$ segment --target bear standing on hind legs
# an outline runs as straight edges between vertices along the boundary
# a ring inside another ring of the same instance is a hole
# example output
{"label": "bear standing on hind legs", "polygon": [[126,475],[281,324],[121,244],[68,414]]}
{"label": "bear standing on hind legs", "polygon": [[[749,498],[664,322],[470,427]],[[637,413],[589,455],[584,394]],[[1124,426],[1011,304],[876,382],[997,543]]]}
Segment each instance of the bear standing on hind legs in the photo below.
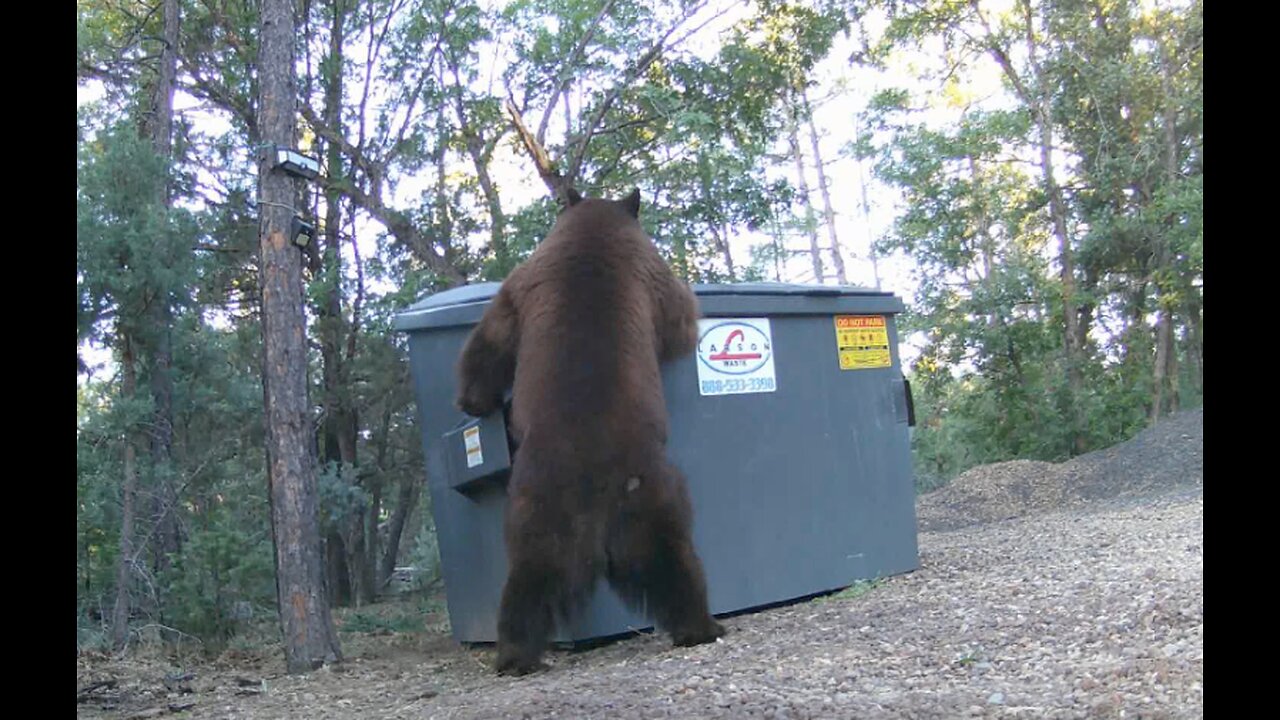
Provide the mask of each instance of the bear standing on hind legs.
{"label": "bear standing on hind legs", "polygon": [[696,347],[698,310],[693,292],[666,265],[638,221],[639,190],[621,201],[582,199],[575,191],[545,241],[507,278],[460,353],[458,407],[472,416],[485,416],[500,407],[505,389],[512,385],[511,432],[517,446],[508,489],[504,534],[510,564],[501,602],[498,630],[498,673],[521,675],[541,668],[541,657],[557,622],[583,607],[601,574],[630,606],[649,615],[679,645],[697,645],[724,635],[724,628],[709,614],[704,574],[691,537],[692,513],[684,476],[666,460],[667,417],[659,363],[689,354]]}

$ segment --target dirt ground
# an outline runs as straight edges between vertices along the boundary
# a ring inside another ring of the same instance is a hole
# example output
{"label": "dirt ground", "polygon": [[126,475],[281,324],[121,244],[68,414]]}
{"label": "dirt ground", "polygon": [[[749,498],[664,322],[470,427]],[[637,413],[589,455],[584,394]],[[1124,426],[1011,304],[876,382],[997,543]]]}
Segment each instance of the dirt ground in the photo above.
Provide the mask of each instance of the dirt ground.
{"label": "dirt ground", "polygon": [[300,676],[287,676],[279,649],[263,644],[229,649],[213,659],[140,651],[122,659],[86,654],[77,658],[78,716],[88,718],[530,718],[756,717],[761,718],[1083,718],[1106,717],[1178,718],[1203,716],[1203,578],[1202,413],[1182,413],[1125,443],[1060,465],[1018,462],[976,468],[919,501],[921,570],[852,588],[841,593],[725,620],[730,633],[714,645],[674,649],[664,635],[643,634],[589,650],[551,652],[550,671],[521,679],[499,678],[491,672],[492,648],[465,648],[451,640],[441,603],[411,599],[338,612],[346,663]]}

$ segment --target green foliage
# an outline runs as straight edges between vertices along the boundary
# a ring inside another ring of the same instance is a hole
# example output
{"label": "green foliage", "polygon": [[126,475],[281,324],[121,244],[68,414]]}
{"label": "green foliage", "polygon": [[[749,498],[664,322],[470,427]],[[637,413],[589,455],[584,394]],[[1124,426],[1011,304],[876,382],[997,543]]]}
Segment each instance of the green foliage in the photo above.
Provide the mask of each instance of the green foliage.
{"label": "green foliage", "polygon": [[[929,488],[974,465],[1016,458],[1056,460],[1125,439],[1143,427],[1151,413],[1155,352],[1151,314],[1162,307],[1175,315],[1183,403],[1199,402],[1199,375],[1187,365],[1200,351],[1198,332],[1203,274],[1201,14],[1200,4],[1152,13],[1131,2],[1109,3],[1103,16],[1079,3],[1029,3],[1037,31],[1028,36],[1022,4],[1001,15],[977,3],[882,4],[892,22],[873,53],[876,64],[891,63],[899,52],[946,47],[942,61],[921,71],[944,91],[928,97],[901,87],[881,91],[868,106],[869,131],[851,148],[857,156],[875,158],[878,178],[902,191],[904,209],[878,249],[906,254],[914,262],[919,285],[916,303],[903,321],[905,331],[923,333],[927,344],[911,372],[920,422],[912,439],[919,485]],[[1070,386],[1064,331],[1064,282],[1048,259],[1061,260],[1043,181],[1037,100],[1040,91],[1047,97],[1049,129],[1061,139],[1057,181],[1064,185],[1069,249],[1075,259],[1074,300],[1088,332],[1077,366],[1081,386]],[[1002,74],[1014,106],[991,110],[965,100],[964,77],[985,62]],[[950,110],[952,121],[920,120],[920,109]],[[1034,41],[1038,65],[1022,53]]]}
{"label": "green foliage", "polygon": [[206,515],[207,527],[193,529],[181,554],[175,558],[175,563],[160,579],[166,588],[166,614],[172,627],[182,632],[204,640],[207,648],[217,649],[254,615],[271,615],[275,605],[275,583],[271,539],[265,530],[251,530],[230,520],[222,506],[224,501],[215,497],[215,504]]}
{"label": "green foliage", "polygon": [[361,515],[368,506],[370,500],[369,493],[349,480],[355,475],[355,468],[349,465],[344,468],[337,463],[330,462],[323,465],[319,470],[318,479],[320,506],[320,516],[322,532],[331,527],[340,527],[347,519]]}

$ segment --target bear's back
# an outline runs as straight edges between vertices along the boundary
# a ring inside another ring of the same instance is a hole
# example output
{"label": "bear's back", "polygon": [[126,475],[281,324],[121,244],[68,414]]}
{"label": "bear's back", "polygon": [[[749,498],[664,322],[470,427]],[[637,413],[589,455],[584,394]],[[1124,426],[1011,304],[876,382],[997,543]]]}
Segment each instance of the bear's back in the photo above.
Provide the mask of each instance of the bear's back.
{"label": "bear's back", "polygon": [[535,425],[555,428],[558,433],[574,433],[583,444],[595,437],[608,446],[619,434],[660,436],[665,441],[666,423],[654,321],[656,275],[667,268],[638,221],[617,203],[605,200],[584,200],[564,212],[544,242],[511,279],[521,326],[514,392],[513,427],[519,433]]}

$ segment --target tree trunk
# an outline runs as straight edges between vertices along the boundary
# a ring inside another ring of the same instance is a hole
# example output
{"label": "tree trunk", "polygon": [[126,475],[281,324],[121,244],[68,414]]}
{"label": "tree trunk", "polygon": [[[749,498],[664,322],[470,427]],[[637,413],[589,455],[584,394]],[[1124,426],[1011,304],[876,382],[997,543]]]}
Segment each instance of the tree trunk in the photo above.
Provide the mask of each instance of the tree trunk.
{"label": "tree trunk", "polygon": [[[1081,328],[1075,280],[1074,251],[1067,223],[1067,210],[1061,189],[1055,179],[1052,157],[1053,131],[1048,87],[1038,62],[1038,45],[1035,38],[1033,11],[1029,0],[1020,0],[1019,4],[1022,14],[1024,36],[1031,76],[1031,85],[1026,84],[1013,65],[1008,54],[989,33],[985,48],[996,60],[1017,94],[1030,111],[1037,130],[1043,189],[1048,199],[1054,238],[1057,239],[1064,321],[1063,338],[1070,407],[1066,411],[1071,425],[1072,451],[1077,454],[1086,451],[1085,408],[1079,401],[1083,396],[1082,347],[1080,341],[1089,328]],[[970,0],[974,8],[978,7],[977,0]]]}
{"label": "tree trunk", "polygon": [[[874,288],[879,291],[881,287],[881,281],[878,269],[878,256],[875,250],[873,233],[871,227],[866,175],[863,161],[860,156],[857,161],[861,199],[861,208],[864,226],[866,228],[868,255],[872,265]],[[858,116],[855,114],[855,139],[860,135]]]}
{"label": "tree trunk", "polygon": [[[1064,322],[1063,334],[1068,386],[1071,398],[1072,445],[1075,453],[1083,453],[1086,449],[1084,406],[1078,401],[1083,395],[1082,348],[1079,344],[1081,333],[1076,292],[1074,251],[1067,223],[1067,210],[1061,189],[1056,182],[1052,157],[1053,143],[1053,130],[1047,84],[1038,65],[1038,46],[1035,39],[1032,10],[1029,0],[1021,0],[1026,43],[1033,84],[1032,88],[1021,87],[1022,98],[1030,105],[1039,136],[1039,150],[1043,186],[1049,202],[1054,237],[1058,243]],[[1015,84],[1021,85],[1006,56],[1002,56],[1002,66]]]}
{"label": "tree trunk", "polygon": [[[734,262],[729,241],[730,233],[727,225],[719,225],[716,211],[709,210],[707,217],[708,227],[714,243],[721,253],[724,260],[728,279],[731,283],[735,280]],[[705,207],[712,208],[716,207],[711,186],[711,169],[709,165],[710,161],[705,155],[699,155],[698,160],[698,172],[700,183],[701,199]]]}
{"label": "tree trunk", "polygon": [[373,602],[377,597],[382,587],[382,578],[380,572],[379,544],[378,525],[381,513],[383,483],[380,469],[376,475],[369,480],[371,497],[369,510],[365,517],[364,528],[364,543],[365,557],[362,566],[366,575],[364,582],[369,589],[369,602]]}
{"label": "tree trunk", "polygon": [[[1155,238],[1155,265],[1154,274],[1157,297],[1156,354],[1153,381],[1153,393],[1150,421],[1153,425],[1164,415],[1176,411],[1179,403],[1179,390],[1173,327],[1175,321],[1173,312],[1175,289],[1170,287],[1175,281],[1170,242],[1167,236],[1160,235]],[[1160,42],[1161,79],[1163,95],[1161,111],[1165,149],[1165,188],[1171,191],[1178,181],[1179,152],[1176,125],[1177,120],[1167,44]],[[1173,216],[1165,219],[1171,233],[1176,228],[1177,218]]]}
{"label": "tree trunk", "polygon": [[1163,416],[1177,410],[1176,356],[1173,350],[1173,326],[1171,314],[1160,298],[1161,309],[1157,312],[1155,365],[1153,377],[1153,392],[1150,415],[1150,424],[1156,424]]}
{"label": "tree trunk", "polygon": [[345,607],[352,604],[352,591],[345,542],[337,524],[326,532],[324,544],[327,599],[330,607]]}
{"label": "tree trunk", "polygon": [[[466,148],[477,174],[477,179],[485,199],[490,216],[490,247],[499,271],[505,276],[514,266],[506,240],[506,219],[497,188],[489,172],[489,163],[495,141],[485,141],[467,116],[463,94],[464,88],[457,59],[449,55],[449,68],[454,80],[451,90],[453,105]],[[494,129],[495,138],[501,136],[500,130]],[[439,84],[445,85],[443,72]]]}
{"label": "tree trunk", "polygon": [[1196,290],[1188,284],[1186,291],[1188,297],[1186,315],[1188,325],[1187,342],[1187,356],[1191,369],[1191,381],[1197,394],[1203,394],[1202,341],[1202,306]]}
{"label": "tree trunk", "polygon": [[736,274],[734,268],[734,261],[730,244],[731,230],[728,225],[724,225],[717,230],[713,230],[713,233],[716,237],[720,245],[728,273],[728,279],[731,283],[736,281]]}
{"label": "tree trunk", "polygon": [[[112,644],[118,651],[126,646],[128,638],[128,623],[131,605],[130,581],[134,549],[133,545],[135,502],[137,483],[136,453],[131,422],[124,434],[123,482],[122,493],[122,518],[120,534],[120,544],[116,575],[116,596],[111,625]],[[127,403],[133,399],[136,392],[136,370],[132,338],[127,331],[121,333],[122,353],[122,399]]]}
{"label": "tree trunk", "polygon": [[803,154],[799,142],[799,107],[794,95],[791,100],[789,134],[790,151],[796,166],[799,197],[803,211],[805,230],[810,240],[810,251],[815,283],[822,283],[825,276],[824,268],[819,245],[815,219],[805,170]]}
{"label": "tree trunk", "polygon": [[[155,338],[152,356],[151,387],[154,404],[154,415],[150,441],[155,490],[153,516],[156,537],[154,566],[157,572],[165,571],[181,547],[181,534],[177,509],[178,503],[172,462],[173,422],[172,331],[173,322],[171,286],[162,284],[157,293],[152,312]],[[154,151],[162,157],[171,158],[172,150],[173,100],[176,74],[176,53],[179,39],[180,7],[177,0],[163,0],[163,34],[148,130]],[[177,259],[171,256],[178,246],[170,238],[158,238],[157,249],[171,267]],[[165,183],[160,190],[159,204],[166,209],[170,204],[170,183]]]}
{"label": "tree trunk", "polygon": [[828,182],[821,153],[818,133],[813,119],[811,107],[806,92],[801,91],[801,99],[806,117],[813,153],[814,163],[817,173],[819,188],[823,203],[823,217],[831,244],[831,252],[837,280],[840,285],[848,285],[844,261],[836,231],[833,207],[831,201]]}
{"label": "tree trunk", "polygon": [[383,404],[380,429],[376,437],[376,456],[377,480],[374,490],[372,520],[370,528],[370,538],[366,548],[370,557],[369,566],[375,569],[374,585],[379,593],[384,589],[391,572],[384,567],[380,553],[382,542],[381,526],[382,496],[386,483],[392,409],[391,399],[387,398]]}
{"label": "tree trunk", "polygon": [[[287,672],[305,672],[342,659],[326,596],[318,521],[318,492],[307,389],[307,356],[301,250],[292,241],[291,224],[296,191],[292,177],[274,167],[274,153],[262,153],[258,167],[263,345],[265,358],[263,374],[270,500],[278,598]],[[258,128],[264,142],[293,148],[296,110],[294,70],[295,16],[293,3],[286,0],[263,0],[260,18],[258,70],[259,77]]]}
{"label": "tree trunk", "polygon": [[352,587],[352,595],[356,607],[371,603],[376,599],[376,588],[372,583],[373,573],[367,562],[368,558],[365,540],[365,525],[368,511],[367,507],[349,517],[346,529],[346,560]]}
{"label": "tree trunk", "polygon": [[[341,194],[335,186],[328,186],[325,191],[325,220],[322,234],[323,254],[319,277],[323,288],[316,310],[321,352],[324,418],[323,429],[323,460],[334,466],[344,482],[353,483],[358,427],[348,389],[348,358],[344,359],[343,351],[348,335],[356,330],[348,326],[343,313],[343,289]],[[326,577],[331,605],[344,606],[359,598],[359,563],[352,563],[351,526],[361,523],[362,518],[337,517],[325,533]],[[342,134],[342,75],[345,9],[340,1],[332,5],[331,30],[323,80],[324,96],[323,118],[326,125],[337,133]],[[329,177],[343,178],[345,174],[341,149],[334,141],[326,144]]]}
{"label": "tree trunk", "polygon": [[1145,282],[1137,282],[1127,292],[1127,302],[1124,308],[1125,316],[1125,325],[1122,334],[1122,354],[1121,365],[1127,366],[1145,365],[1149,360],[1145,353],[1148,349],[1145,339],[1150,337],[1145,325],[1147,294]]}
{"label": "tree trunk", "polygon": [[384,583],[393,573],[399,552],[399,548],[405,526],[418,497],[420,484],[413,475],[408,474],[401,477],[396,507],[391,519],[387,544],[382,559],[379,582]]}

